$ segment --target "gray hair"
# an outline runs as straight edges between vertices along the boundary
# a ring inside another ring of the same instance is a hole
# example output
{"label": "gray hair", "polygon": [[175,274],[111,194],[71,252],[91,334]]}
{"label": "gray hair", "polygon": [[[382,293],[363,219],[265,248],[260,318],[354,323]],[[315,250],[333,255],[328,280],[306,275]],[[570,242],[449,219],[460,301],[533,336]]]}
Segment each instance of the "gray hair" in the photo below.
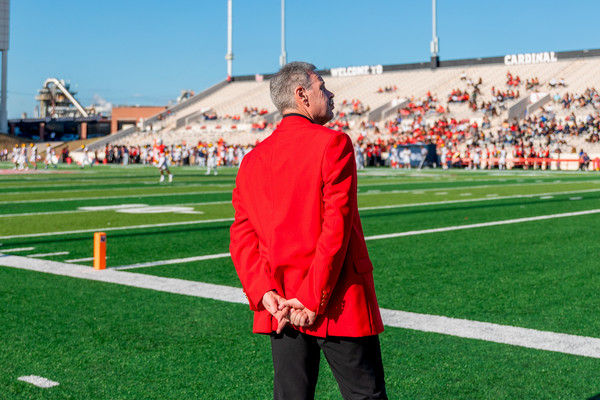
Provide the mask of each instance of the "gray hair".
{"label": "gray hair", "polygon": [[308,90],[311,86],[310,77],[310,73],[316,70],[315,65],[305,62],[292,62],[283,66],[270,80],[270,94],[272,102],[281,113],[287,109],[296,108],[294,93],[296,87],[300,86]]}

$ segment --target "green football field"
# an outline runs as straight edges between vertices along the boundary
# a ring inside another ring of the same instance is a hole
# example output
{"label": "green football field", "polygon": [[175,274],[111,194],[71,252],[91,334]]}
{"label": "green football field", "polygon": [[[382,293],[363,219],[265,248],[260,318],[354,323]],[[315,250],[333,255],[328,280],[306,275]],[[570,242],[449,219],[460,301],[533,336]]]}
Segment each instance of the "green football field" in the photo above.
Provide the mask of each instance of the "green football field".
{"label": "green football field", "polygon": [[[252,320],[228,252],[229,228],[234,216],[230,201],[237,169],[221,168],[218,176],[206,176],[203,168],[173,166],[174,182],[159,184],[157,169],[147,166],[97,166],[83,170],[62,165],[56,170],[16,173],[7,162],[0,165],[0,219],[0,399],[272,399],[272,370],[268,337],[251,334]],[[358,202],[386,330],[381,338],[389,399],[600,399],[600,257],[600,173],[541,171],[392,170],[383,168],[359,171]],[[317,399],[341,399],[334,379],[323,358]],[[107,271],[93,270],[93,232],[106,232]]]}

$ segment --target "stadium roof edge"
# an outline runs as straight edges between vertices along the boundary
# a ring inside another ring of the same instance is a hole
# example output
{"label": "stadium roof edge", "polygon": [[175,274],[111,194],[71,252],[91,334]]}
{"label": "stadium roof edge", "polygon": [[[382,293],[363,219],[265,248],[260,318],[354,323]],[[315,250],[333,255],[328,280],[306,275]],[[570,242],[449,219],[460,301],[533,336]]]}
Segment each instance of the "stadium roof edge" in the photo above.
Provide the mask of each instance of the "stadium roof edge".
{"label": "stadium roof edge", "polygon": [[[488,57],[463,59],[439,61],[439,68],[482,65],[493,64],[504,64],[505,60],[505,56]],[[555,52],[556,57],[560,60],[569,59],[587,58],[592,57],[600,57],[600,49],[568,51]],[[383,66],[383,72],[423,69],[431,69],[431,60],[425,62],[388,65]],[[232,81],[251,81],[256,80],[258,75],[265,80],[269,80],[275,73],[268,74],[243,75],[232,77]],[[323,76],[330,76],[332,70],[328,69],[316,71]]]}

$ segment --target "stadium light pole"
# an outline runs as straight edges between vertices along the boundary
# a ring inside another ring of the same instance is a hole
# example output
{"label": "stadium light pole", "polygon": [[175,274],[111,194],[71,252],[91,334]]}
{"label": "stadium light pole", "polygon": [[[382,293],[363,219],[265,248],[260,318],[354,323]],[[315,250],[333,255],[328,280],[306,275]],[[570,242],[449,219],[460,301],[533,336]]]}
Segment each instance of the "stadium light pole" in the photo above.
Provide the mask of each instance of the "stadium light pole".
{"label": "stadium light pole", "polygon": [[0,51],[2,52],[1,63],[1,75],[0,82],[1,80],[0,99],[0,132],[4,133],[8,133],[7,106],[7,69],[8,57],[7,53],[9,48],[9,14],[10,0],[0,0]]}
{"label": "stadium light pole", "polygon": [[227,42],[228,48],[225,58],[227,61],[227,80],[231,80],[232,76],[232,63],[233,59],[232,46],[232,0],[228,0],[228,38]]}
{"label": "stadium light pole", "polygon": [[434,69],[439,66],[439,40],[437,36],[436,15],[436,0],[432,0],[432,41],[430,46],[431,52],[431,68]]}
{"label": "stadium light pole", "polygon": [[281,45],[280,66],[283,67],[287,62],[287,55],[285,49],[285,0],[282,0],[281,7]]}

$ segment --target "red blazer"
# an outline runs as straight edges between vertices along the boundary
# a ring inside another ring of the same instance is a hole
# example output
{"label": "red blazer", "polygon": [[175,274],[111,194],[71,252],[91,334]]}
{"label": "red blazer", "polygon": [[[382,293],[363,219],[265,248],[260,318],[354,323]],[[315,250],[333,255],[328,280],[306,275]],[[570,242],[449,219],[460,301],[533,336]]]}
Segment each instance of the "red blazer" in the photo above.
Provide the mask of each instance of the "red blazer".
{"label": "red blazer", "polygon": [[244,158],[237,176],[233,197],[235,220],[231,227],[230,249],[233,261],[252,310],[255,311],[254,333],[270,333],[276,329],[277,321],[262,307],[262,296],[268,291],[274,289],[286,299],[297,298],[304,306],[318,314],[315,325],[297,330],[319,337],[334,336],[358,337],[378,334],[384,330],[375,293],[372,271],[373,267],[368,255],[357,207],[357,181],[355,159],[351,140],[345,133],[334,131],[313,123],[305,117],[293,114],[284,118],[278,128]]}

